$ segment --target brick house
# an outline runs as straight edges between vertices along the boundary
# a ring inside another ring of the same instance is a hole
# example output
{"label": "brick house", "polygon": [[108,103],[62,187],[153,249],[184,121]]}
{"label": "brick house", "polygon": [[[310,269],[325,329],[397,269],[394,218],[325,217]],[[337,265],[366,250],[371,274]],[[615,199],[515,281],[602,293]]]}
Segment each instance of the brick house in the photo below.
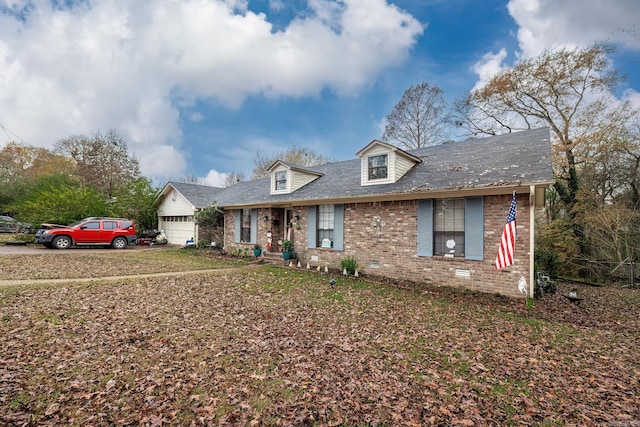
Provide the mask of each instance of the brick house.
{"label": "brick house", "polygon": [[[533,287],[534,231],[534,211],[544,206],[544,190],[554,182],[551,160],[549,129],[544,128],[491,137],[455,142],[408,151],[374,140],[356,154],[356,159],[329,163],[312,167],[302,167],[277,160],[269,169],[270,177],[236,184],[217,194],[217,205],[225,211],[225,248],[251,247],[257,243],[266,249],[269,233],[272,240],[271,252],[281,251],[279,242],[292,239],[297,257],[303,265],[338,267],[341,259],[348,256],[355,257],[363,273],[442,285],[458,286],[474,290],[518,296],[518,280],[524,276],[532,292]],[[495,259],[514,190],[517,195],[517,234],[514,265],[501,270],[494,270]]]}

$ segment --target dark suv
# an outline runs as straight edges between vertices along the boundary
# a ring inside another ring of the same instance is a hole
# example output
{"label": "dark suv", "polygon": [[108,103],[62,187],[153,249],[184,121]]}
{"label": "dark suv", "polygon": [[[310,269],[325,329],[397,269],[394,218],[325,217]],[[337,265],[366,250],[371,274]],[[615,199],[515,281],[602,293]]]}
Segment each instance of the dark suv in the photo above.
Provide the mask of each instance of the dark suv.
{"label": "dark suv", "polygon": [[41,228],[36,232],[35,241],[49,248],[66,249],[74,245],[110,246],[117,249],[122,249],[130,245],[135,244],[137,240],[134,223],[128,219],[120,218],[90,217],[76,222],[67,226],[52,224],[42,224]]}

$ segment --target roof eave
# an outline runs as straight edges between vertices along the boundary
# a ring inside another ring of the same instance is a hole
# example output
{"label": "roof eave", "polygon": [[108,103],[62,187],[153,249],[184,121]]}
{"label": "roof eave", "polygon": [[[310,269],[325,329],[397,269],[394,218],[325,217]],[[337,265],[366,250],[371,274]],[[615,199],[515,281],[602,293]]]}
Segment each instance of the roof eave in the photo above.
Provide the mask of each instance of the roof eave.
{"label": "roof eave", "polygon": [[298,206],[308,206],[322,204],[362,203],[371,202],[413,200],[421,198],[441,198],[483,196],[503,195],[512,193],[529,194],[532,186],[536,188],[546,188],[555,183],[555,180],[543,180],[539,181],[522,181],[507,183],[498,183],[484,186],[468,187],[456,187],[433,189],[421,187],[417,187],[408,191],[370,194],[364,195],[348,195],[335,197],[293,199],[282,200],[275,202],[261,201],[253,204],[249,203],[228,205],[220,205],[221,208],[231,209],[252,208],[272,208]]}

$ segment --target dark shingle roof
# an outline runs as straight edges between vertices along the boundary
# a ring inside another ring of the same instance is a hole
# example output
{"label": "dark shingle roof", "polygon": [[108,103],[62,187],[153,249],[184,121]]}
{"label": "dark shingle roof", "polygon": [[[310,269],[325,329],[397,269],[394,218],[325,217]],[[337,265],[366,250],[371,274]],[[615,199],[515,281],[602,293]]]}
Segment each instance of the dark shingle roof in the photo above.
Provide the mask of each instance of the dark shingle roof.
{"label": "dark shingle roof", "polygon": [[202,185],[190,183],[172,182],[168,182],[167,186],[171,185],[177,191],[181,194],[194,206],[199,209],[209,206],[216,200],[218,195],[223,189],[223,188]]}
{"label": "dark shingle roof", "polygon": [[324,174],[319,178],[290,194],[270,195],[270,178],[238,183],[221,191],[217,198],[217,204],[222,207],[277,204],[282,203],[344,199],[345,200],[362,197],[384,197],[390,195],[498,187],[510,187],[524,185],[549,184],[554,181],[551,160],[550,133],[548,127],[534,130],[525,131],[484,138],[476,138],[408,151],[412,155],[423,160],[417,164],[395,183],[378,185],[361,186],[360,173],[360,159],[329,163],[307,168]]}

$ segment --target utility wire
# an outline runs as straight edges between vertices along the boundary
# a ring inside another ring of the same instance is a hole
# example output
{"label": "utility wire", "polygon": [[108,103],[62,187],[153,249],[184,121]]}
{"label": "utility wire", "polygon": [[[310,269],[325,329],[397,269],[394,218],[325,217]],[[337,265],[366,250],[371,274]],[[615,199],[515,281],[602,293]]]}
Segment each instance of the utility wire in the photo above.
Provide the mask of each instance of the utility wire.
{"label": "utility wire", "polygon": [[[21,142],[25,144],[27,143],[26,141],[14,132],[9,129],[6,127],[1,123],[0,122],[0,127],[4,133],[7,137],[7,142],[10,142],[16,138]],[[15,137],[13,138],[8,134],[11,134]]]}

